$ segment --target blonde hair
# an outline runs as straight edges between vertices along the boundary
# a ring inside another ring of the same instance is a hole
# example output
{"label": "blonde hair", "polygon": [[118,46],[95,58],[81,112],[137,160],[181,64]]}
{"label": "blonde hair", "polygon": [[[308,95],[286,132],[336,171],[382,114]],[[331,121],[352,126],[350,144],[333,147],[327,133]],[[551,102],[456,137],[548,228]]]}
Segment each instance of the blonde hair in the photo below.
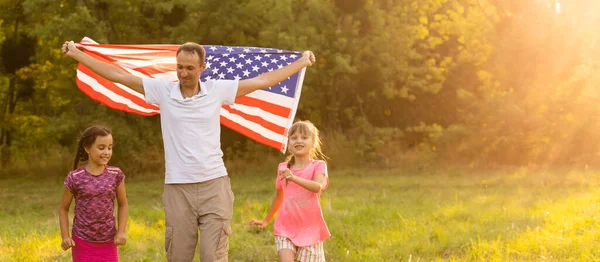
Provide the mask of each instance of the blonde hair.
{"label": "blonde hair", "polygon": [[[312,160],[320,159],[321,160],[326,161],[327,156],[322,152],[322,143],[320,138],[319,131],[313,123],[307,120],[302,121],[298,121],[293,124],[290,128],[288,132],[288,137],[296,133],[304,134],[307,135],[312,136],[314,144],[313,148],[310,149],[309,158]],[[294,156],[291,152],[286,158],[286,162],[288,162],[288,167],[294,164],[295,161]]]}

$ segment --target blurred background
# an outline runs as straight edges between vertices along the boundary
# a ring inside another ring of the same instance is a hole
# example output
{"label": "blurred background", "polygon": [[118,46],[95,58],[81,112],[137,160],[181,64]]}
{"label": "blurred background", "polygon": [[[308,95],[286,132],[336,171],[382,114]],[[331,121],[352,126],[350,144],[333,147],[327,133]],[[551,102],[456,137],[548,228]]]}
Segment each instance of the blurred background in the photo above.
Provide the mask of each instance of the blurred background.
{"label": "blurred background", "polygon": [[[598,1],[518,0],[309,0],[287,1],[265,0],[226,1],[217,0],[156,2],[147,0],[77,0],[73,1],[1,0],[0,5],[0,143],[2,175],[38,170],[64,175],[68,171],[79,134],[88,125],[98,123],[108,125],[115,133],[115,151],[112,163],[133,174],[164,168],[159,116],[144,117],[109,109],[80,92],[75,83],[76,62],[60,53],[60,45],[67,40],[80,41],[85,35],[103,44],[180,44],[190,40],[204,44],[269,47],[291,50],[313,50],[319,60],[307,72],[296,119],[313,121],[323,133],[325,149],[332,167],[424,167],[432,165],[448,165],[474,168],[508,166],[590,168],[599,166],[600,127],[598,123],[600,70],[596,58],[600,55]],[[222,145],[228,166],[248,165],[264,158],[283,159],[280,152],[249,140],[233,131],[223,128]]]}

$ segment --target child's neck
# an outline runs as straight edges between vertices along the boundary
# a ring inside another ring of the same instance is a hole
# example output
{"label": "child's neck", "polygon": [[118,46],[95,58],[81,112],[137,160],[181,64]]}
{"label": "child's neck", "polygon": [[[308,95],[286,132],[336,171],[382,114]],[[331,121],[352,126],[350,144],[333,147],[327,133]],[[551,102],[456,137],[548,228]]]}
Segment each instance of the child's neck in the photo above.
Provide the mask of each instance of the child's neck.
{"label": "child's neck", "polygon": [[100,165],[92,163],[87,163],[85,166],[86,171],[91,174],[97,176],[103,173],[105,166],[106,165]]}
{"label": "child's neck", "polygon": [[301,168],[307,166],[311,161],[310,157],[307,155],[304,156],[294,155],[294,163],[292,167],[299,168]]}

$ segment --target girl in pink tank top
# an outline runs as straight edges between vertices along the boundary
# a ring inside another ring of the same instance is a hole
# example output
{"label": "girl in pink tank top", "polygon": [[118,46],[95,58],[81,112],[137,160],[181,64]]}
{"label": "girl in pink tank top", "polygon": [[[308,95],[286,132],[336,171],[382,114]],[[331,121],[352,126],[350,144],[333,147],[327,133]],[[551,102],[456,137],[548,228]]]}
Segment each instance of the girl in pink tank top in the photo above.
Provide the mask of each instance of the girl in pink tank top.
{"label": "girl in pink tank top", "polygon": [[[72,249],[73,262],[84,261],[92,262],[97,261],[118,261],[117,245],[124,245],[126,241],[125,228],[128,215],[128,209],[123,172],[118,168],[107,165],[112,155],[113,142],[111,131],[105,127],[93,126],[85,130],[79,142],[77,151],[74,161],[73,169],[65,179],[62,199],[59,209],[59,219],[62,238],[62,250]],[[72,235],[69,234],[69,208],[74,197],[75,204]],[[115,222],[114,211],[114,198],[118,200],[118,220]],[[87,161],[86,165],[78,168],[78,161]]]}
{"label": "girl in pink tank top", "polygon": [[269,223],[277,212],[274,228],[275,241],[280,261],[325,261],[323,247],[323,241],[331,235],[325,223],[319,201],[321,192],[328,187],[328,177],[326,161],[317,159],[324,159],[325,157],[321,150],[321,143],[318,130],[310,121],[300,121],[293,124],[289,131],[287,146],[290,154],[285,162],[279,164],[276,182],[277,193],[274,199],[266,217],[262,220],[253,219],[249,225],[257,225],[262,231]]}

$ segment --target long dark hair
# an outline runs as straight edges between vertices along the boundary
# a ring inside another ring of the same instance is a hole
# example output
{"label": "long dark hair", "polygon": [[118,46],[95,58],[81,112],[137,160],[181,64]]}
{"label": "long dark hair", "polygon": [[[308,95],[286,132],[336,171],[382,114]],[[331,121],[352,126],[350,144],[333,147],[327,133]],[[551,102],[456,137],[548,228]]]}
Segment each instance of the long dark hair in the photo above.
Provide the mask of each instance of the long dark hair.
{"label": "long dark hair", "polygon": [[88,148],[94,144],[97,137],[100,136],[106,136],[112,134],[111,130],[103,126],[95,125],[89,127],[84,130],[80,139],[79,140],[77,149],[73,165],[73,170],[77,169],[79,161],[88,161],[88,155],[84,148]]}

